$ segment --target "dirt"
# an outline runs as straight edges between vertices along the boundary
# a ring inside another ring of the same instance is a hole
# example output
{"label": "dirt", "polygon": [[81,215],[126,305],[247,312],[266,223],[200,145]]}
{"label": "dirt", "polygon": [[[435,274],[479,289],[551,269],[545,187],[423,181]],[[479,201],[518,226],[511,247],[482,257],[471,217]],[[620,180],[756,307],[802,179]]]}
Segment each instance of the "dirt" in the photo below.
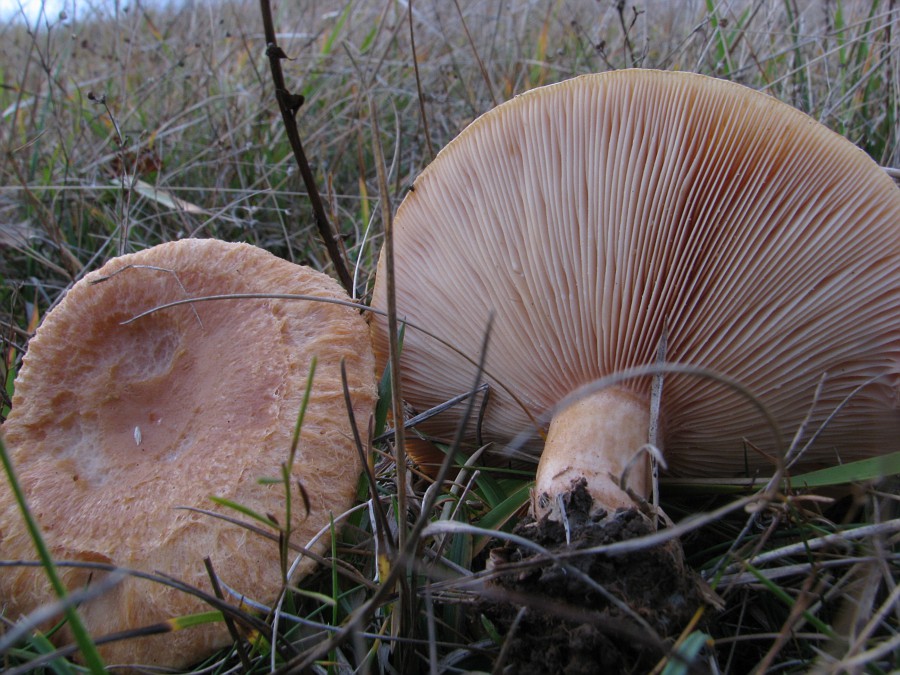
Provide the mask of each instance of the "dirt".
{"label": "dirt", "polygon": [[[497,571],[509,569],[492,584],[489,600],[483,601],[481,609],[505,637],[503,673],[562,673],[567,674],[648,672],[660,661],[709,593],[700,578],[685,566],[680,542],[676,541],[616,557],[595,554],[565,558],[564,564],[548,561],[546,556],[508,542],[490,552],[490,563]],[[576,485],[568,497],[569,544],[562,523],[530,520],[520,523],[515,532],[555,554],[559,554],[638,537],[652,531],[646,517],[635,510],[590,516],[592,501],[583,485]]]}

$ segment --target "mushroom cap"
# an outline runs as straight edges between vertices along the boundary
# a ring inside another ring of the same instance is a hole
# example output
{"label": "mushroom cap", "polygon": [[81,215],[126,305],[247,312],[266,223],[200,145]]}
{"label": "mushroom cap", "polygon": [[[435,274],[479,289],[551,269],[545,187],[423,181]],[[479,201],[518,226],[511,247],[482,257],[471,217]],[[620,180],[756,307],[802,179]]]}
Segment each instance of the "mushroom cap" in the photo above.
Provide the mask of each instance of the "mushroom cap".
{"label": "mushroom cap", "polygon": [[[160,572],[211,593],[203,558],[209,556],[220,580],[251,598],[271,604],[282,588],[278,543],[223,520],[177,507],[202,508],[241,518],[240,514],[212,503],[210,495],[228,499],[285,522],[284,485],[261,485],[257,479],[279,477],[288,456],[313,357],[317,363],[292,475],[309,496],[309,515],[295,486],[291,541],[303,545],[353,503],[360,466],[341,386],[340,363],[345,361],[355,417],[364,428],[375,401],[374,364],[366,322],[355,308],[310,300],[240,299],[201,302],[160,310],[125,326],[122,322],[159,305],[191,297],[237,293],[304,294],[337,301],[349,299],[336,282],[320,272],[290,263],[254,246],[188,238],[115,259],[74,285],[59,305],[49,313],[31,341],[16,382],[11,413],[2,428],[18,478],[55,559],[107,563],[152,573]],[[198,599],[160,584],[129,577],[105,594],[79,607],[88,631],[96,637],[210,609]],[[115,642],[100,649],[107,662],[183,668],[232,642],[222,622],[167,634]],[[54,599],[41,568],[0,568],[0,595],[12,620]],[[35,553],[5,479],[0,484],[0,560],[35,559]],[[60,567],[65,585],[73,590],[102,575],[96,571]],[[308,557],[299,564],[298,578],[316,565]],[[327,536],[311,548],[319,553],[327,545]],[[91,282],[118,272],[100,284]]]}
{"label": "mushroom cap", "polygon": [[[788,440],[809,417],[806,440],[855,388],[871,380],[835,416],[795,468],[822,466],[889,451],[900,434],[900,191],[866,154],[805,114],[747,87],[695,74],[634,70],[584,76],[531,91],[484,114],[453,140],[419,176],[393,221],[397,316],[408,321],[401,352],[402,392],[409,405],[420,412],[471,389],[488,317],[494,316],[484,375],[492,390],[482,422],[482,438],[502,444],[530,429],[534,432],[521,449],[536,458],[543,444],[534,426],[570,392],[603,376],[654,363],[662,335],[667,337],[666,361],[714,370],[743,384],[769,409]],[[662,400],[663,445],[671,474],[725,476],[773,470],[774,434],[748,399],[714,379],[682,374],[666,375]],[[462,405],[425,427],[434,435],[452,437]],[[383,364],[387,353],[386,320],[372,319],[376,357]],[[384,255],[377,271],[372,306],[387,307]],[[628,381],[632,392],[649,398],[650,379]],[[456,349],[450,349],[425,333],[437,335]]]}

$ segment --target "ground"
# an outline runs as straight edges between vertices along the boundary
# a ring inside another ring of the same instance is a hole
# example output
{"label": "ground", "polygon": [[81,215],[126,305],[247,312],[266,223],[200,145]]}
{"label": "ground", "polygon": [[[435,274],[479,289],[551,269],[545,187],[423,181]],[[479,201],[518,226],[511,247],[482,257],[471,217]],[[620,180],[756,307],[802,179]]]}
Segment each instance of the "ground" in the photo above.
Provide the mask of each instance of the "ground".
{"label": "ground", "polygon": [[[548,673],[647,672],[660,661],[711,592],[697,575],[685,565],[680,542],[674,540],[655,547],[615,557],[593,554],[552,562],[545,554],[507,542],[490,551],[490,564],[498,571],[510,569],[497,578],[494,588],[504,601],[483,603],[481,608],[507,638],[505,668],[516,673]],[[562,523],[527,519],[518,526],[515,532],[555,554],[594,547],[644,535],[652,531],[648,519],[636,510],[590,515],[592,499],[581,484],[568,495],[569,544]]]}

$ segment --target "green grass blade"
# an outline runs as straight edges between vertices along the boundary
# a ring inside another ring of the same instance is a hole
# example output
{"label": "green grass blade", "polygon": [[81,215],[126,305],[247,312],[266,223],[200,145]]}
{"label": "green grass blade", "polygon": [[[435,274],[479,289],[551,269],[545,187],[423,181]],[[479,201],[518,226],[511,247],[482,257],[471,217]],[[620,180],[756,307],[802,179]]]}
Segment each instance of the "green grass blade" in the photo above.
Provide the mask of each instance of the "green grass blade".
{"label": "green grass blade", "polygon": [[281,529],[278,523],[274,521],[271,517],[261,514],[250,508],[228,499],[210,495],[209,499],[216,504],[236,511],[253,519],[277,530]]}
{"label": "green grass blade", "polygon": [[513,515],[521,509],[528,503],[533,485],[531,482],[521,483],[519,488],[514,491],[503,500],[492,507],[489,513],[484,516],[477,524],[480,527],[487,529],[499,529],[514,516]]}
{"label": "green grass blade", "polygon": [[[533,482],[523,482],[519,488],[511,493],[502,501],[497,504],[484,516],[476,523],[477,527],[489,530],[499,530],[511,520],[529,501]],[[478,537],[472,546],[473,556],[478,554],[488,543],[489,539],[485,537]]]}
{"label": "green grass blade", "polygon": [[353,2],[348,2],[345,8],[339,17],[334,27],[326,39],[321,50],[321,55],[326,56],[332,52],[334,45],[344,26],[348,18],[353,7]]}
{"label": "green grass blade", "polygon": [[[29,661],[33,660],[35,654],[45,656],[56,652],[56,648],[44,634],[40,633],[35,633],[28,641],[28,647],[33,650],[34,654],[27,654],[22,650],[11,650],[10,656],[18,656],[24,660]],[[72,675],[77,672],[70,662],[61,657],[58,657],[43,666],[56,675]]]}
{"label": "green grass blade", "polygon": [[[67,595],[66,589],[57,573],[56,568],[39,528],[27,504],[2,438],[0,438],[0,459],[2,463],[17,504],[46,574],[55,592],[60,599],[64,599]],[[75,640],[78,645],[85,663],[91,673],[101,675],[106,672],[103,662],[91,637],[82,623],[77,611],[74,607],[66,606],[65,615]]]}
{"label": "green grass blade", "polygon": [[[764,587],[784,604],[789,610],[793,611],[796,600],[783,589],[776,584],[751,564],[747,563],[745,568],[758,579],[760,584]],[[814,615],[808,610],[803,610],[802,615],[815,629],[832,639],[836,637],[835,633],[832,628],[818,617]]]}
{"label": "green grass blade", "polygon": [[[392,399],[392,388],[390,376],[391,368],[390,360],[388,361],[378,385],[378,398],[375,411],[374,435],[377,437],[384,433],[387,426],[387,419],[390,411]],[[405,331],[405,324],[401,323],[399,328],[398,345],[401,355]]]}
{"label": "green grass blade", "polygon": [[[14,387],[14,382],[16,375],[16,370],[11,351],[10,350],[9,364],[7,367],[5,374],[5,380],[4,384],[7,397],[11,400],[13,395]],[[4,405],[0,407],[0,415],[4,419],[9,415],[10,409],[8,406]]]}
{"label": "green grass blade", "polygon": [[502,488],[501,484],[497,480],[483,472],[478,477],[476,481],[478,488],[478,492],[492,509],[507,499],[507,495]]}
{"label": "green grass blade", "polygon": [[690,665],[696,665],[697,657],[704,646],[711,641],[711,637],[703,632],[695,631],[688,636],[677,649],[678,659],[670,659],[663,670],[661,675],[687,675],[690,671]]}
{"label": "green grass blade", "polygon": [[[900,474],[900,451],[881,456],[869,458],[793,476],[789,480],[789,487],[793,489],[808,489],[829,486],[847,485],[851,483],[877,480],[886,477]],[[769,478],[757,477],[753,479],[743,478],[712,478],[666,478],[663,482],[667,494],[701,493],[706,494],[736,494],[749,492],[765,485]]]}
{"label": "green grass blade", "polygon": [[807,488],[838,485],[875,480],[888,476],[900,474],[900,452],[895,452],[890,454],[857,461],[802,474],[791,478],[790,485],[795,488]]}
{"label": "green grass blade", "polygon": [[170,619],[168,622],[171,626],[173,630],[180,630],[204,624],[221,622],[223,618],[222,612],[217,610],[210,611],[187,615],[182,616]]}
{"label": "green grass blade", "polygon": [[[282,479],[285,495],[284,525],[282,529],[283,535],[281,542],[280,556],[282,572],[285,584],[289,581],[287,577],[290,540],[292,533],[293,512],[292,485],[293,468],[305,416],[309,403],[318,359],[313,355],[310,365],[306,385],[293,432],[288,461],[282,465]],[[302,483],[299,488],[303,490]]]}
{"label": "green grass blade", "polygon": [[[292,472],[301,431],[311,395],[314,377],[317,365],[317,358],[313,356],[310,363],[309,371],[303,397],[294,428],[287,466],[289,475]],[[285,485],[287,492],[290,493],[290,485]]]}
{"label": "green grass blade", "polygon": [[714,41],[714,51],[715,65],[719,66],[723,69],[722,74],[726,79],[730,77],[731,71],[730,64],[728,60],[728,49],[725,37],[717,11],[716,3],[712,0],[706,0],[706,7],[709,21],[715,36]]}

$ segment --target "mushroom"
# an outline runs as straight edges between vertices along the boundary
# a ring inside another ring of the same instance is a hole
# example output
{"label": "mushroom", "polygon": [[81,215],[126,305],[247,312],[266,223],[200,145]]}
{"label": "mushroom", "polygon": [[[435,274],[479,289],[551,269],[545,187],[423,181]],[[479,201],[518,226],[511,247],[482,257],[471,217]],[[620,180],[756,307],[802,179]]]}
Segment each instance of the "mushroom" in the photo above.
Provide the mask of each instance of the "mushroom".
{"label": "mushroom", "polygon": [[[808,116],[768,96],[736,84],[688,73],[635,70],[584,76],[528,92],[481,116],[451,142],[419,176],[393,221],[397,316],[408,323],[401,352],[402,392],[412,409],[422,411],[471,389],[488,317],[493,319],[483,376],[492,389],[481,423],[482,438],[506,448],[524,429],[527,440],[513,446],[538,462],[533,515],[561,519],[558,497],[584,478],[598,511],[631,506],[650,495],[650,463],[640,449],[649,440],[652,377],[631,377],[594,392],[590,382],[657,362],[657,348],[665,341],[665,361],[681,368],[665,376],[658,419],[659,442],[671,475],[723,477],[772,474],[784,450],[774,439],[807,430],[798,447],[814,441],[790,459],[795,472],[888,452],[900,436],[900,191],[866,154]],[[746,387],[771,413],[774,431],[751,400],[714,379],[684,373],[687,366],[718,373]],[[452,436],[463,405],[423,427],[434,436]],[[384,364],[388,347],[386,321],[375,315],[373,325],[376,358]],[[386,308],[384,256],[377,271],[372,306]],[[569,401],[583,387],[589,395]]]}
{"label": "mushroom", "polygon": [[[78,282],[47,316],[32,339],[16,381],[11,413],[1,429],[19,480],[55,560],[99,562],[150,573],[161,573],[212,594],[204,559],[208,556],[220,581],[262,603],[272,603],[284,586],[277,537],[270,539],[198,509],[238,519],[241,514],[213,503],[211,496],[235,502],[285,524],[285,487],[257,480],[282,476],[314,358],[316,362],[293,468],[292,542],[303,545],[352,504],[358,479],[358,461],[339,371],[344,361],[355,419],[365,426],[375,400],[374,363],[366,324],[337,283],[322,273],[281,260],[258,247],[191,238],[116,258]],[[195,597],[158,583],[130,576],[109,591],[79,606],[83,621],[94,638],[211,609]],[[123,640],[101,647],[106,662],[181,668],[232,642],[220,621],[169,634]],[[15,619],[55,599],[41,569],[32,567],[0,568],[0,593],[8,619]],[[35,560],[35,552],[5,479],[0,484],[0,560]],[[128,324],[129,319],[167,303],[204,296],[242,293],[301,294],[322,300],[227,299],[163,308]],[[104,576],[94,569],[59,567],[65,584],[72,591]],[[300,561],[295,579],[310,572],[316,563],[308,557]],[[328,536],[309,547],[321,553]]]}

